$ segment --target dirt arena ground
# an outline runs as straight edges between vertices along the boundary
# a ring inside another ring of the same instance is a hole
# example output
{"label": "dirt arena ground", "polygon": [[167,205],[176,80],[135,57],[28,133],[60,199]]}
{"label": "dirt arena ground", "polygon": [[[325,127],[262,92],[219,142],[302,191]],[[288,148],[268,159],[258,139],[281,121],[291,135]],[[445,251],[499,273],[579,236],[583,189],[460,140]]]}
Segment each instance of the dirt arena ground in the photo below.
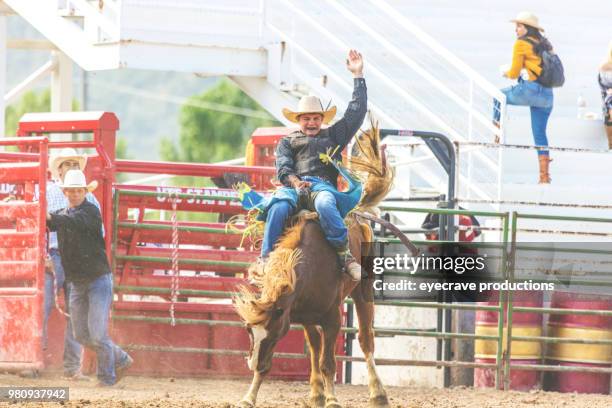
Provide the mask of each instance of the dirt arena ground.
{"label": "dirt arena ground", "polygon": [[[113,388],[96,388],[93,382],[89,383],[64,381],[57,377],[48,375],[38,379],[25,379],[9,374],[0,374],[0,386],[66,386],[70,388],[70,401],[61,405],[57,403],[26,403],[0,402],[0,407],[20,408],[25,407],[45,407],[60,406],[74,408],[176,408],[181,407],[230,408],[239,400],[248,387],[248,382],[243,380],[184,379],[164,378],[126,377]],[[439,389],[387,387],[392,408],[556,408],[562,407],[607,408],[612,407],[612,396],[550,393],[541,391],[528,393],[510,392],[465,388]],[[307,383],[265,382],[261,390],[257,406],[271,408],[306,407],[305,398],[309,391]],[[340,401],[347,408],[367,407],[367,387],[340,385],[337,390]]]}

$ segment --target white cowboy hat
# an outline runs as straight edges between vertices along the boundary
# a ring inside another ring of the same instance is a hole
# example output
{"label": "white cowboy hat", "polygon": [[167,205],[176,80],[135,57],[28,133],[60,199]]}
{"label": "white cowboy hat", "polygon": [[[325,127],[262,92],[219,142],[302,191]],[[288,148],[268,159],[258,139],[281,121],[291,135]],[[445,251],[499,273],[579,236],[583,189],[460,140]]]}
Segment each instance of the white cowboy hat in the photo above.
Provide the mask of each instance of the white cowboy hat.
{"label": "white cowboy hat", "polygon": [[533,13],[524,11],[519,13],[515,19],[510,20],[510,22],[519,23],[538,29],[540,31],[545,31],[539,24],[539,20],[537,16]]}
{"label": "white cowboy hat", "polygon": [[58,178],[58,170],[62,163],[69,160],[75,160],[79,162],[80,169],[82,170],[85,168],[87,161],[87,156],[83,154],[79,155],[74,148],[64,148],[57,154],[52,157],[49,162],[49,166],[51,171],[54,178]]}
{"label": "white cowboy hat", "polygon": [[327,109],[323,108],[321,101],[317,96],[303,96],[298,103],[298,108],[295,112],[285,108],[282,111],[284,116],[291,122],[298,123],[298,117],[303,114],[311,113],[318,113],[323,115],[322,123],[327,124],[332,120],[336,113],[336,107],[332,106]]}
{"label": "white cowboy hat", "polygon": [[87,185],[85,175],[82,170],[71,169],[73,170],[68,170],[61,185],[61,189],[74,188],[86,188],[90,192],[94,191],[98,185],[98,181],[93,181]]}

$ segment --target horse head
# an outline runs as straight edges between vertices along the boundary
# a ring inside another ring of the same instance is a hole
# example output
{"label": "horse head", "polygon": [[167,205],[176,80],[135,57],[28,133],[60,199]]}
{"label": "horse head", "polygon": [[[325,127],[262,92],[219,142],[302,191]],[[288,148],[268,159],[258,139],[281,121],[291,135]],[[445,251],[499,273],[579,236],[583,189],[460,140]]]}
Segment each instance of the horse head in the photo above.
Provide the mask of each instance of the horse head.
{"label": "horse head", "polygon": [[290,325],[289,318],[289,313],[285,313],[284,309],[277,307],[267,312],[269,319],[259,324],[246,324],[246,329],[249,335],[250,345],[247,361],[248,366],[250,370],[262,373],[268,372],[271,368],[273,352],[274,348],[279,340],[285,335],[288,330]]}

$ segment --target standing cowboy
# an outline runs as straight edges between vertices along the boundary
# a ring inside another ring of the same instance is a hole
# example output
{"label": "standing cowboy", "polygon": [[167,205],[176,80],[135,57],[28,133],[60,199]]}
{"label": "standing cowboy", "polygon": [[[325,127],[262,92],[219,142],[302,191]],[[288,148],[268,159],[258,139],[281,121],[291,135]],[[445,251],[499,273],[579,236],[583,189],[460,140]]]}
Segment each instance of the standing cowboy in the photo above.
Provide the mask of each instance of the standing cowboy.
{"label": "standing cowboy", "polygon": [[[87,162],[87,156],[78,154],[73,148],[64,148],[56,155],[50,158],[49,165],[53,180],[47,183],[47,212],[54,212],[69,206],[68,200],[61,189],[66,173],[70,170],[84,170]],[[55,295],[64,289],[64,293],[66,312],[69,313],[69,304],[68,300],[70,295],[69,286],[65,281],[65,276],[58,247],[57,232],[49,232],[48,255],[52,264],[48,272],[54,271],[54,273],[45,273],[45,283],[43,325],[43,348],[47,348],[48,334],[48,319],[54,304]],[[74,380],[90,380],[85,376],[81,373],[81,366],[82,346],[75,340],[71,323],[68,317],[64,337],[64,353],[63,357],[64,373],[64,378]],[[85,199],[100,209],[99,203],[94,195],[88,192]],[[56,292],[54,294],[54,279]]]}
{"label": "standing cowboy", "polygon": [[[305,197],[300,202],[307,202],[306,207],[318,213],[321,227],[328,241],[337,251],[346,273],[354,280],[359,280],[361,276],[361,268],[349,251],[348,244],[348,232],[338,207],[341,199],[337,189],[338,170],[331,163],[320,160],[320,154],[330,153],[333,160],[341,160],[341,153],[361,126],[367,110],[367,96],[365,80],[363,76],[363,58],[357,50],[350,50],[346,62],[348,70],[353,74],[354,82],[353,96],[342,119],[331,126],[322,129],[322,125],[330,122],[336,114],[336,107],[325,109],[317,96],[305,96],[299,102],[297,111],[283,109],[284,116],[290,121],[298,124],[300,129],[289,134],[279,142],[276,153],[277,177],[284,186],[294,188],[300,197]],[[287,219],[297,208],[297,204],[294,200],[278,199],[267,209],[266,220],[261,256],[264,263],[282,233]]]}
{"label": "standing cowboy", "polygon": [[71,321],[77,341],[95,351],[97,358],[97,375],[100,386],[112,386],[118,381],[133,362],[132,358],[111,340],[108,331],[110,308],[113,300],[112,275],[105,248],[100,210],[84,197],[95,188],[94,182],[87,185],[84,173],[79,170],[68,170],[61,187],[69,203],[69,207],[47,214],[47,224],[50,230],[57,232],[58,244],[67,281],[70,287],[69,301],[71,312]]}

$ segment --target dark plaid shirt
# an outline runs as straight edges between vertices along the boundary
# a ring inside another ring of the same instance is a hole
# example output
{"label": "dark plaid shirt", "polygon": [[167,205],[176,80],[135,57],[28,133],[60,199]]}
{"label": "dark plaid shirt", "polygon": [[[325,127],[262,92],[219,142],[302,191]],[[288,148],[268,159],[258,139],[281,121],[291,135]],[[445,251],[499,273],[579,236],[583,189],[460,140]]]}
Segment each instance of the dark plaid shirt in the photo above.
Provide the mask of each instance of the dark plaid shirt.
{"label": "dark plaid shirt", "polygon": [[287,186],[291,186],[287,179],[291,174],[298,177],[309,176],[316,176],[331,182],[335,186],[338,175],[338,171],[330,164],[324,164],[319,157],[320,153],[332,152],[338,147],[333,157],[336,161],[341,159],[341,153],[361,126],[367,111],[367,92],[365,78],[355,78],[352,99],[348,106],[342,119],[328,128],[321,130],[317,136],[311,137],[307,136],[299,130],[287,135],[279,142],[276,152],[276,162],[277,176],[280,182]]}

